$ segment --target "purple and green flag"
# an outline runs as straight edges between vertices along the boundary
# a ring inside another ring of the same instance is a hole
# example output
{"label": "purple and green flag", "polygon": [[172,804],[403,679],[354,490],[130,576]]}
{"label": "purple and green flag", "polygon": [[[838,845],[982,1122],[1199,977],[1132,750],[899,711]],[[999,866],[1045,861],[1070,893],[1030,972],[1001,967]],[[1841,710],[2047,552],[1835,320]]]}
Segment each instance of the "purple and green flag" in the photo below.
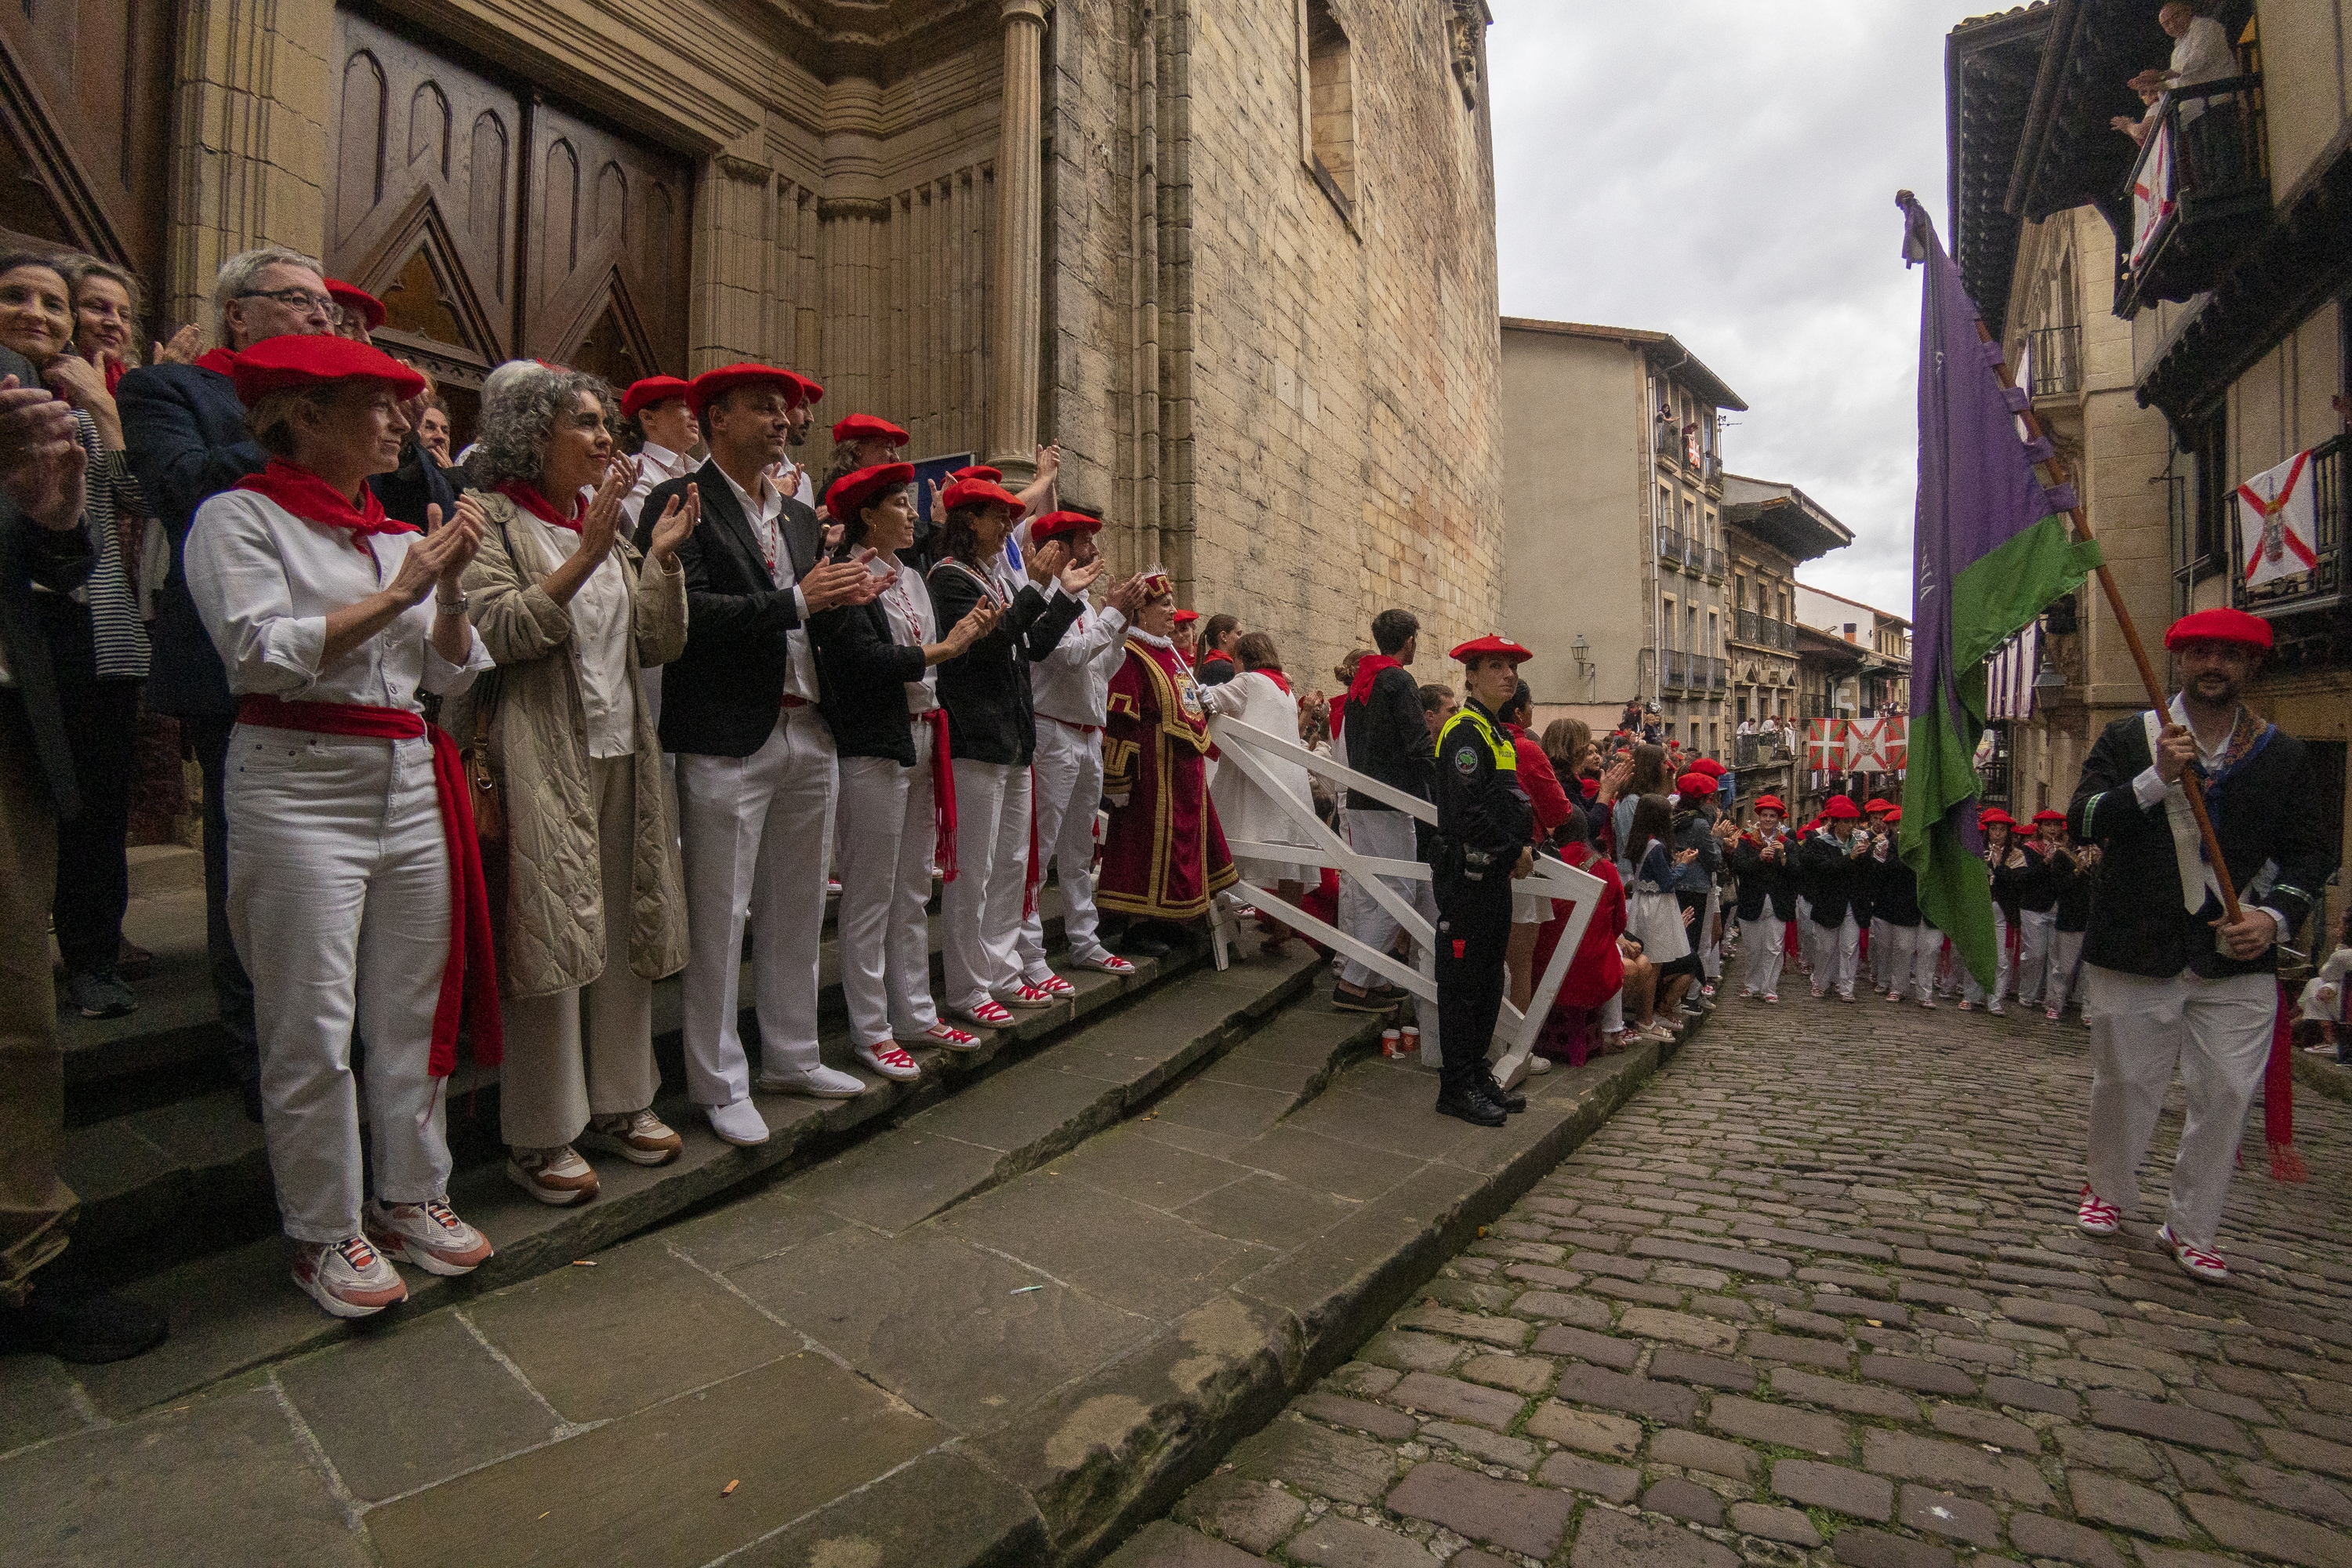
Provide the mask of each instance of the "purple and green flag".
{"label": "purple and green flag", "polygon": [[2044,488],[2035,468],[2051,455],[2048,441],[2025,441],[2017,418],[2030,405],[2026,392],[2000,384],[2000,344],[1983,340],[1977,310],[1926,212],[1905,192],[1897,198],[1907,217],[1904,258],[1925,264],[1919,384],[1918,488],[1915,516],[1915,591],[1911,714],[1898,849],[1916,874],[1922,916],[1950,937],[1981,985],[1991,986],[1996,961],[1990,898],[1974,805],[1979,788],[1972,755],[1985,720],[1985,659],[2056,599],[2074,591],[2102,562],[2096,542],[2072,539],[2067,514],[2077,502],[2070,486]]}

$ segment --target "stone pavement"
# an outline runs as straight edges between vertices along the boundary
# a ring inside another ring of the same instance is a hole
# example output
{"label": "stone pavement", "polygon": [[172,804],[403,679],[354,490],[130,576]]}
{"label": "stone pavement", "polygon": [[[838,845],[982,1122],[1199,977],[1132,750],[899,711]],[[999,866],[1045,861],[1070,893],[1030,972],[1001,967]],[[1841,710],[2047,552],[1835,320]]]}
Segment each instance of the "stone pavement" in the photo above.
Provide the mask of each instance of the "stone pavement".
{"label": "stone pavement", "polygon": [[2352,1565],[2352,1107],[2313,1094],[2295,1106],[2308,1186],[2270,1182],[2257,1107],[2221,1242],[2238,1275],[2230,1288],[2199,1288],[2152,1245],[2179,1122],[2177,1089],[2145,1181],[2148,1208],[2105,1242],[2072,1225],[2088,1078],[2087,1036],[2077,1025],[1804,999],[1773,1007],[1730,1002],[1700,1038],[1355,1353],[1109,1560],[1114,1568],[1236,1568],[1265,1562],[1351,1568],[1496,1568],[1498,1563],[1691,1568],[1840,1563],[1861,1568],[1954,1568],[1962,1559],[2105,1568],[2209,1568],[2247,1560],[2326,1568]]}

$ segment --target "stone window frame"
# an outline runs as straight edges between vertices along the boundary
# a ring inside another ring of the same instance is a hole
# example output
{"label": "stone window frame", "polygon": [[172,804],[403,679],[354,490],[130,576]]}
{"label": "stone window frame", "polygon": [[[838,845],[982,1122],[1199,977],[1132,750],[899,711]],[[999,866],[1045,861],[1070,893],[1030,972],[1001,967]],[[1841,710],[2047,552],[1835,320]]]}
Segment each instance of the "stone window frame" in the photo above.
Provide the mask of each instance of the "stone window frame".
{"label": "stone window frame", "polygon": [[1360,141],[1356,109],[1358,100],[1350,34],[1333,0],[1297,0],[1297,73],[1301,164],[1360,244],[1361,237],[1356,212],[1362,196],[1357,153]]}

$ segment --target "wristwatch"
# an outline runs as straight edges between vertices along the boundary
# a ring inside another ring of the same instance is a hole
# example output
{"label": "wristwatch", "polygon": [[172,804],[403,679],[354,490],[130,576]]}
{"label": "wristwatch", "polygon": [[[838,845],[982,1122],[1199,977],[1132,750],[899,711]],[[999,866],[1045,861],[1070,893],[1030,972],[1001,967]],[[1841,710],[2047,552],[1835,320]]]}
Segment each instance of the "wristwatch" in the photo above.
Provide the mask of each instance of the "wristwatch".
{"label": "wristwatch", "polygon": [[468,609],[469,596],[462,591],[454,597],[436,590],[435,599],[436,609],[444,614],[465,615]]}

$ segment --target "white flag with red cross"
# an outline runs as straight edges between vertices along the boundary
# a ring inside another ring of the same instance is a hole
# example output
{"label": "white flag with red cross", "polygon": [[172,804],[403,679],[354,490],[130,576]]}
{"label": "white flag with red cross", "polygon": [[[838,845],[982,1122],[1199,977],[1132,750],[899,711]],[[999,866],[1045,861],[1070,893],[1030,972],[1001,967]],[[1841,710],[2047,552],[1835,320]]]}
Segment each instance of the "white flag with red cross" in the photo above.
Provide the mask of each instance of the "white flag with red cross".
{"label": "white flag with red cross", "polygon": [[2240,543],[2245,565],[2245,583],[2249,587],[2316,569],[2316,510],[2310,450],[2306,450],[2238,486]]}

